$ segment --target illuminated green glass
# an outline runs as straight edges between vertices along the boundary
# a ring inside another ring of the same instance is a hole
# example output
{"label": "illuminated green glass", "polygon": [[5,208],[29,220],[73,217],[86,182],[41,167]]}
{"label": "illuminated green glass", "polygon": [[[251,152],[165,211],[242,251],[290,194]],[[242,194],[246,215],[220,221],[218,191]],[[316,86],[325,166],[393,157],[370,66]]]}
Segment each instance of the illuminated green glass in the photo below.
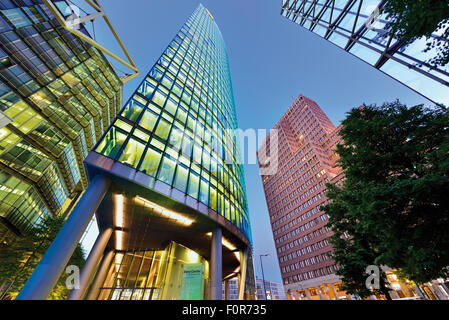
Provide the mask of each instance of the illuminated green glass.
{"label": "illuminated green glass", "polygon": [[149,175],[154,177],[156,175],[162,155],[162,152],[156,150],[151,147],[148,149],[139,169],[141,171]]}
{"label": "illuminated green glass", "polygon": [[135,139],[134,138],[130,138],[126,146],[119,159],[120,162],[127,164],[133,167],[137,167],[138,164],[143,153],[145,146],[145,144],[141,143]]}
{"label": "illuminated green glass", "polygon": [[97,147],[95,151],[108,157],[115,159],[122,146],[124,142],[127,137],[127,135],[119,131],[113,126],[107,133],[101,142]]}
{"label": "illuminated green glass", "polygon": [[[127,119],[127,123],[118,122],[109,130],[114,132],[114,140],[109,133],[99,143],[95,150],[143,172],[201,202],[233,223],[246,235],[250,238],[250,231],[243,168],[236,163],[239,159],[238,144],[228,135],[227,130],[237,128],[233,94],[226,49],[222,36],[215,22],[201,4],[170,44],[142,82],[119,116],[122,120]],[[236,162],[228,165],[228,160]],[[136,124],[130,126],[129,121]],[[133,137],[126,139],[132,133]]]}
{"label": "illuminated green glass", "polygon": [[165,140],[167,139],[170,131],[170,126],[169,122],[163,119],[160,119],[156,129],[155,134],[162,139]]}
{"label": "illuminated green glass", "polygon": [[188,190],[188,194],[192,197],[196,199],[198,198],[199,180],[199,175],[192,171],[191,170],[190,174]]}
{"label": "illuminated green glass", "polygon": [[143,106],[139,105],[135,100],[130,100],[132,101],[128,104],[127,104],[122,113],[122,116],[130,120],[131,121],[135,122],[138,118],[143,109]]}
{"label": "illuminated green glass", "polygon": [[188,168],[183,166],[184,165],[178,165],[176,172],[176,176],[174,186],[177,189],[183,192],[185,192],[187,187],[188,176],[188,172],[189,172]]}
{"label": "illuminated green glass", "polygon": [[177,163],[165,155],[162,161],[161,166],[161,167],[159,171],[158,179],[168,184],[171,184],[173,178],[176,165],[176,164]]}
{"label": "illuminated green glass", "polygon": [[180,149],[182,140],[182,131],[176,128],[173,128],[171,132],[169,142],[171,146],[172,146],[176,149]]}
{"label": "illuminated green glass", "polygon": [[143,115],[139,123],[140,126],[150,131],[152,131],[157,121],[158,117],[156,114],[149,110],[146,110]]}

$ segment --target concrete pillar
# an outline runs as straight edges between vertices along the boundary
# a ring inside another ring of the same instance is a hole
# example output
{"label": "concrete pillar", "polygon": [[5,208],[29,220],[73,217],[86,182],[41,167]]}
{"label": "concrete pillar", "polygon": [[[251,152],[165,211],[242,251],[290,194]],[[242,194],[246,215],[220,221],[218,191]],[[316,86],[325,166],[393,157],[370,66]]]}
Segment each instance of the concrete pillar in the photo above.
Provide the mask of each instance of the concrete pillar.
{"label": "concrete pillar", "polygon": [[212,235],[211,248],[210,271],[210,300],[222,300],[222,232],[221,228],[218,227],[213,230]]}
{"label": "concrete pillar", "polygon": [[112,228],[108,228],[100,232],[92,249],[87,259],[80,276],[79,287],[78,289],[73,289],[69,295],[68,300],[82,300],[93,276],[99,263],[101,258],[104,254],[107,245],[111,237],[113,230]]}
{"label": "concrete pillar", "polygon": [[52,243],[31,276],[28,280],[16,299],[19,300],[45,300],[48,296],[53,288],[71,257],[90,221],[105,195],[111,183],[110,179],[102,175],[98,175],[93,178],[91,183]]}
{"label": "concrete pillar", "polygon": [[248,252],[248,248],[245,248],[244,250],[240,252],[240,275],[241,275],[239,283],[239,294],[238,299],[240,300],[244,300],[245,298],[244,294],[245,292],[245,287],[247,268]]}
{"label": "concrete pillar", "polygon": [[229,300],[229,280],[225,280],[224,283],[225,295],[224,300]]}
{"label": "concrete pillar", "polygon": [[111,250],[107,252],[106,252],[101,262],[97,273],[87,294],[86,299],[87,300],[95,300],[97,297],[101,286],[104,282],[108,271],[114,256],[114,252],[115,251]]}

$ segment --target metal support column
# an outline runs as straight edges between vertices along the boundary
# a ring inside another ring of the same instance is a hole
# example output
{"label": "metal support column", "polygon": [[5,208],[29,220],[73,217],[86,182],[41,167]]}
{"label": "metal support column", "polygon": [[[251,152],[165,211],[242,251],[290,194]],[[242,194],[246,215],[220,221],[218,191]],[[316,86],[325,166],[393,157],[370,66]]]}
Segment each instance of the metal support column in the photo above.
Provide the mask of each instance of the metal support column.
{"label": "metal support column", "polygon": [[241,273],[239,284],[239,294],[238,299],[240,300],[244,300],[245,287],[247,268],[248,252],[248,248],[245,248],[244,250],[240,252],[240,275]]}
{"label": "metal support column", "polygon": [[213,229],[212,236],[211,248],[210,271],[210,300],[222,300],[222,231],[220,227]]}
{"label": "metal support column", "polygon": [[229,280],[230,279],[224,281],[224,283],[225,295],[224,300],[229,300]]}
{"label": "metal support column", "polygon": [[87,289],[104,252],[114,230],[110,227],[100,232],[83,268],[80,276],[79,287],[78,289],[73,289],[69,295],[68,300],[81,300],[84,296]]}
{"label": "metal support column", "polygon": [[103,258],[101,262],[96,275],[88,292],[86,296],[86,300],[95,300],[97,297],[101,286],[104,282],[108,272],[113,258],[114,258],[114,252],[115,251],[111,250],[104,254]]}
{"label": "metal support column", "polygon": [[36,268],[17,297],[16,300],[45,300],[48,296],[55,285],[73,253],[90,221],[105,195],[111,183],[110,179],[102,175],[96,175],[93,179],[86,191],[63,226]]}

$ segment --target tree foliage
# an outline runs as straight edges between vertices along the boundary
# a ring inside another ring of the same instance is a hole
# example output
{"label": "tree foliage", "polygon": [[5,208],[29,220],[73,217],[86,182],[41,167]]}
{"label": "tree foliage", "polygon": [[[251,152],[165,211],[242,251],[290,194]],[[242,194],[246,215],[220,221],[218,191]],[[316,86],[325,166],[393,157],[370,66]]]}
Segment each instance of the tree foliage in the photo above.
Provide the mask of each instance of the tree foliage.
{"label": "tree foliage", "polygon": [[348,292],[358,294],[364,297],[370,294],[365,285],[365,269],[368,265],[387,266],[400,269],[400,275],[417,283],[422,283],[441,277],[446,279],[449,275],[449,199],[449,117],[447,111],[442,107],[430,109],[420,105],[408,108],[397,101],[380,106],[365,106],[351,110],[344,122],[340,134],[344,142],[336,147],[340,157],[338,165],[344,170],[345,178],[342,186],[328,184],[328,196],[331,201],[323,208],[330,217],[328,226],[335,232],[330,242],[334,245],[334,258],[340,268],[336,273],[342,276]]}
{"label": "tree foliage", "polygon": [[[62,217],[47,216],[25,237],[17,237],[8,244],[0,248],[0,284],[5,283],[12,284],[8,291],[8,297],[15,298],[30,276],[63,225],[65,221]],[[68,275],[63,273],[55,286],[48,299],[66,299],[71,291],[66,288],[65,281]],[[81,269],[85,261],[82,248],[79,244],[67,265],[76,265]]]}
{"label": "tree foliage", "polygon": [[[394,35],[399,39],[408,44],[424,36],[427,41],[427,46],[424,51],[426,52],[435,49],[435,56],[426,61],[428,65],[433,67],[446,66],[449,62],[449,5],[447,0],[389,0],[381,11],[390,16],[391,22],[386,25],[390,35]],[[431,36],[438,34],[439,37]]]}

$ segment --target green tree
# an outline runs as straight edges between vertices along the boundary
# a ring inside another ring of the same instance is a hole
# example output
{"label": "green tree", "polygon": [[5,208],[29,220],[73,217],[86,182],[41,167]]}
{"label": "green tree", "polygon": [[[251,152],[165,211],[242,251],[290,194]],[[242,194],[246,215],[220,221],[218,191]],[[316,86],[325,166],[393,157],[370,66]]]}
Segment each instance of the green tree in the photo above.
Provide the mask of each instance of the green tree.
{"label": "green tree", "polygon": [[[447,0],[389,0],[381,11],[390,16],[391,22],[387,24],[388,35],[394,35],[404,43],[408,44],[421,37],[425,37],[427,41],[427,46],[424,51],[426,52],[435,49],[435,55],[427,61],[427,64],[432,67],[446,66],[449,62],[449,5]],[[435,38],[436,34],[440,35]]]}
{"label": "green tree", "polygon": [[[65,221],[62,217],[47,216],[25,237],[17,237],[8,244],[0,248],[0,284],[4,283],[10,286],[8,292],[9,298],[15,298],[30,276],[63,225]],[[65,281],[69,275],[63,273],[48,298],[49,299],[66,299],[71,291],[66,288]],[[81,269],[85,261],[82,248],[79,244],[67,265],[77,265]]]}
{"label": "green tree", "polygon": [[401,276],[420,284],[441,277],[446,279],[449,275],[449,200],[449,117],[445,107],[426,108],[421,105],[408,108],[397,101],[380,106],[365,106],[351,110],[344,122],[340,132],[343,142],[336,147],[340,158],[338,164],[344,170],[345,178],[341,186],[328,184],[328,196],[331,201],[323,208],[330,217],[328,225],[334,232],[331,242],[335,250],[333,257],[340,267],[336,274],[341,275],[349,292],[359,294],[363,297],[370,293],[365,290],[365,268],[369,265],[387,266],[399,269]]}

